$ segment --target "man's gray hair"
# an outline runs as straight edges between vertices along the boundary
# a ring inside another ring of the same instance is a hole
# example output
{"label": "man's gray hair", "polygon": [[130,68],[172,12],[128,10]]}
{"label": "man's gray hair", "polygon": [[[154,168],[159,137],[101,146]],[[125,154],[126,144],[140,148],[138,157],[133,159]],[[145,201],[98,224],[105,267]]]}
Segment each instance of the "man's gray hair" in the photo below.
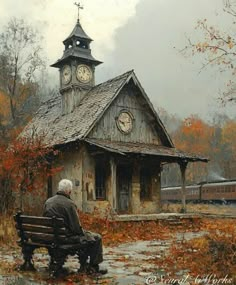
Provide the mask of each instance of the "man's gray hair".
{"label": "man's gray hair", "polygon": [[73,187],[73,185],[72,181],[71,181],[67,179],[63,179],[59,182],[58,186],[58,190],[62,192],[64,192],[71,191]]}

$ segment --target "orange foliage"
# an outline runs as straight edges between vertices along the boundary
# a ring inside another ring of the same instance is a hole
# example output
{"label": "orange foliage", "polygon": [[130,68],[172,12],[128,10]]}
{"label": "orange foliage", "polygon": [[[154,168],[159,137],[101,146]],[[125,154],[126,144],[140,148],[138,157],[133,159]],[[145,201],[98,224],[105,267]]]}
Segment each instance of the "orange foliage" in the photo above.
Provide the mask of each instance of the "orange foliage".
{"label": "orange foliage", "polygon": [[201,154],[201,156],[208,156],[210,147],[211,138],[214,131],[214,128],[209,126],[205,123],[199,118],[193,115],[184,120],[180,128],[174,135],[174,139],[176,147],[188,152],[196,153],[197,154]]}
{"label": "orange foliage", "polygon": [[[236,121],[231,120],[226,123],[222,130],[222,138],[224,143],[229,144],[230,144],[232,149],[232,153],[234,157],[235,160],[236,158]],[[233,142],[235,143],[232,143]]]}
{"label": "orange foliage", "polygon": [[189,274],[194,277],[198,276],[206,276],[213,273],[218,278],[222,278],[222,274],[228,275],[228,278],[236,278],[236,234],[235,236],[236,226],[233,220],[220,220],[220,219],[212,221],[213,220],[203,219],[201,223],[200,231],[204,231],[206,233],[201,237],[192,239],[188,241],[184,239],[181,241],[173,243],[169,253],[164,260],[156,259],[155,263],[159,266],[165,269],[174,276],[179,272],[186,269]]}
{"label": "orange foliage", "polygon": [[2,148],[0,155],[0,175],[1,179],[7,186],[0,194],[6,196],[6,193],[19,192],[21,196],[26,192],[30,192],[37,189],[37,193],[41,189],[45,182],[48,176],[52,176],[63,169],[60,167],[54,168],[50,166],[50,160],[54,157],[58,155],[58,151],[56,151],[49,147],[46,147],[44,143],[42,138],[38,137],[39,138],[22,138],[15,141],[5,150]]}
{"label": "orange foliage", "polygon": [[[236,277],[236,226],[234,220],[230,219],[205,219],[187,220],[180,226],[169,226],[165,220],[157,221],[145,221],[127,222],[109,221],[106,217],[100,218],[95,209],[95,213],[89,214],[79,212],[83,228],[102,234],[104,246],[116,246],[122,243],[140,240],[172,240],[170,248],[166,249],[161,258],[153,252],[151,258],[145,261],[151,264],[156,264],[157,268],[162,272],[162,268],[171,277],[181,278],[180,272],[185,275],[188,275],[194,278],[198,275],[202,277],[212,274],[220,278],[228,275],[228,279]],[[17,247],[15,240],[17,239],[13,219],[6,219],[3,230],[6,230],[2,242],[0,234],[0,244],[6,249]],[[193,232],[202,233],[202,236],[189,240],[185,238],[187,232]],[[70,275],[67,277],[74,281],[81,276],[75,275]],[[125,257],[120,256],[120,260],[125,261]],[[174,238],[178,232],[178,240]],[[2,220],[6,218],[1,216]],[[9,265],[11,269],[13,265]],[[229,284],[236,284],[232,282]]]}
{"label": "orange foliage", "polygon": [[126,221],[120,222],[122,221],[109,220],[108,217],[101,218],[98,213],[97,209],[95,207],[95,211],[91,214],[78,211],[81,222],[84,229],[91,231],[96,232],[102,235],[103,239],[103,243],[107,246],[115,246],[120,244],[124,242],[128,242],[140,240],[157,240],[155,239],[165,240],[171,238],[173,234],[180,230],[184,228],[186,232],[189,231],[198,229],[199,224],[199,220],[196,219],[194,224],[188,221],[179,226],[171,227],[166,223],[162,221]]}

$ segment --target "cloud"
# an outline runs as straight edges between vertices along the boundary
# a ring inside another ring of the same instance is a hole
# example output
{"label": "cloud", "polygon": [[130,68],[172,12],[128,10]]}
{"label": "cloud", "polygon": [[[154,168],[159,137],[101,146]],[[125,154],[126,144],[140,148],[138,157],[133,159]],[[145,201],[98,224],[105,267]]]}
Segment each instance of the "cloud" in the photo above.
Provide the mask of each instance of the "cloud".
{"label": "cloud", "polygon": [[[199,70],[202,62],[196,58],[185,58],[178,53],[178,49],[183,48],[186,44],[186,34],[194,39],[200,37],[194,29],[197,19],[206,18],[213,24],[226,29],[229,25],[229,17],[224,15],[222,11],[222,0],[108,0],[87,0],[82,2],[84,9],[81,13],[81,19],[82,25],[88,35],[95,40],[91,45],[93,56],[105,63],[98,67],[96,72],[97,82],[101,82],[128,70],[134,69],[148,95],[157,107],[163,107],[172,113],[176,113],[184,118],[192,113],[197,113],[206,117],[210,113],[214,112],[216,107],[215,99],[218,95],[218,91],[224,88],[225,75],[219,75],[213,70],[206,70],[199,74]],[[75,0],[0,0],[0,30],[12,16],[22,17],[32,24],[36,25],[45,38],[43,44],[48,60],[48,65],[53,63],[62,55],[64,47],[62,41],[71,33],[77,18],[77,11],[74,5]],[[51,75],[58,81],[58,73],[56,69],[49,68]]]}
{"label": "cloud", "polygon": [[[44,36],[44,47],[51,63],[61,56],[64,48],[62,42],[71,32],[77,20],[77,9],[74,4],[75,0],[16,0],[0,0],[0,30],[8,22],[11,17],[18,17],[26,19],[30,23],[37,27]],[[94,39],[93,48],[97,55],[103,57],[107,51],[113,49],[113,33],[118,27],[125,24],[129,17],[133,16],[135,12],[135,6],[139,0],[129,0],[125,1],[121,0],[87,0],[85,1],[81,1],[85,8],[81,12],[81,22],[88,35]]]}
{"label": "cloud", "polygon": [[216,102],[215,98],[219,96],[218,91],[223,88],[225,78],[212,70],[205,70],[198,74],[202,64],[201,58],[185,58],[177,51],[183,48],[187,43],[186,35],[196,40],[201,36],[194,29],[198,19],[202,19],[206,18],[214,25],[220,24],[223,29],[229,24],[229,19],[222,15],[222,0],[161,0],[141,0],[136,7],[136,12],[132,18],[124,25],[116,30],[114,41],[115,43],[115,49],[106,56],[104,60],[104,64],[99,75],[102,81],[106,75],[111,77],[116,74],[121,73],[127,70],[134,69],[148,95],[154,103],[156,107],[163,107],[172,113],[176,113],[182,117],[186,117],[193,113],[206,117],[214,111],[213,105],[216,106]]}

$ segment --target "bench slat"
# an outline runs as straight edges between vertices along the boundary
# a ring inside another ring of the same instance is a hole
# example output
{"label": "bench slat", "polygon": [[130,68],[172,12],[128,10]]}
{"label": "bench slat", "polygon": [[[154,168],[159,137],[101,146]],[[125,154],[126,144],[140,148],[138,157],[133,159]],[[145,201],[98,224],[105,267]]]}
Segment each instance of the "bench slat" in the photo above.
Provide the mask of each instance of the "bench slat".
{"label": "bench slat", "polygon": [[[38,233],[44,233],[53,234],[54,232],[54,231],[53,227],[49,227],[37,225],[27,224],[22,224],[22,229],[26,231]],[[66,235],[67,231],[64,227],[63,228],[59,228],[57,229],[58,233],[58,234],[62,234]]]}
{"label": "bench slat", "polygon": [[[77,243],[78,244],[68,244],[64,245],[66,244],[60,245],[59,244],[58,249],[69,250],[77,250],[83,248],[83,246],[82,245]],[[38,248],[42,247],[49,248],[53,248],[53,245],[49,243],[49,244],[41,242],[37,242],[29,241],[25,244],[29,245],[34,246]]]}
{"label": "bench slat", "polygon": [[[21,218],[21,222],[24,224],[42,225],[43,226],[52,226],[53,224],[53,219],[48,217],[41,217],[29,216],[21,215],[20,218]],[[64,220],[61,218],[56,218],[56,225],[59,227],[63,227],[64,225]]]}
{"label": "bench slat", "polygon": [[[34,232],[24,231],[24,236],[27,238],[33,240],[31,241],[36,241],[43,240],[41,241],[51,242],[55,241],[55,237],[54,234],[37,233]],[[64,241],[66,238],[66,236],[64,235],[59,235],[58,238],[59,241]]]}

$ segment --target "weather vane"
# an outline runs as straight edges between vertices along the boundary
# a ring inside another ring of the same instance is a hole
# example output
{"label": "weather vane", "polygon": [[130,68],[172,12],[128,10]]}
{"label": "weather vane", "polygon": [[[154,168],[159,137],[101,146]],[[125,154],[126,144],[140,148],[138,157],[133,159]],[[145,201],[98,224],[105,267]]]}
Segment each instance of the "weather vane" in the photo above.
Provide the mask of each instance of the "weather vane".
{"label": "weather vane", "polygon": [[78,8],[78,22],[79,20],[79,14],[81,13],[79,13],[81,8],[82,10],[83,8],[83,6],[79,3],[81,2],[76,3],[75,1],[74,6],[75,4]]}

